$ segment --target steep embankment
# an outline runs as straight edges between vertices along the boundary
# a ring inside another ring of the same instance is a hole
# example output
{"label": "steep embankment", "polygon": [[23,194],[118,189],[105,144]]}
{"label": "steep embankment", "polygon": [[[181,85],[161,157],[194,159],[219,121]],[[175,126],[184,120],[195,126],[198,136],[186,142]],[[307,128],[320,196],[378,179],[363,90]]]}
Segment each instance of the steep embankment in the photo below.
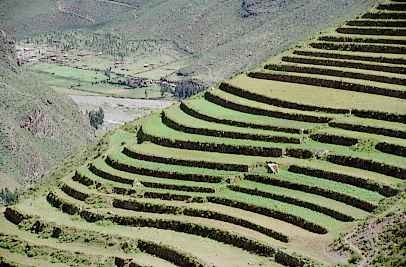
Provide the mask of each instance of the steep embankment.
{"label": "steep embankment", "polygon": [[14,51],[14,41],[2,30],[0,36],[0,111],[1,116],[0,125],[0,187],[14,187],[25,182],[35,182],[59,161],[83,145],[92,141],[94,135],[85,117],[77,111],[75,104],[69,99],[57,95],[38,80],[34,74],[21,69],[17,66]]}

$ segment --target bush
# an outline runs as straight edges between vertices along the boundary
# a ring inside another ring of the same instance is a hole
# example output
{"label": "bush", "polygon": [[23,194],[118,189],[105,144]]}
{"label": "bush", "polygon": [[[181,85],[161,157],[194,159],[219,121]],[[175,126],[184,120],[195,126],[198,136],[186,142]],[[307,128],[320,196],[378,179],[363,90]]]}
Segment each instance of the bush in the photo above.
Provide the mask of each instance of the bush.
{"label": "bush", "polygon": [[91,126],[96,129],[100,129],[98,128],[103,124],[104,120],[104,112],[102,108],[100,106],[98,110],[95,110],[91,111],[88,113],[90,124]]}
{"label": "bush", "polygon": [[15,204],[17,201],[19,196],[17,190],[13,191],[10,191],[7,187],[0,190],[0,203],[6,206]]}

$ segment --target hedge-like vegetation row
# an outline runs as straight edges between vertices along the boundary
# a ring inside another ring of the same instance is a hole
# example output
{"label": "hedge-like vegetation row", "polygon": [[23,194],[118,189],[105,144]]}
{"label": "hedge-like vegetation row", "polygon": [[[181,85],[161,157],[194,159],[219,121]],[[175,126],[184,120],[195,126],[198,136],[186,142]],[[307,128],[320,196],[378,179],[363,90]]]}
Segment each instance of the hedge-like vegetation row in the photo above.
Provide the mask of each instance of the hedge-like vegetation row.
{"label": "hedge-like vegetation row", "polygon": [[134,181],[133,179],[123,177],[109,173],[96,167],[96,166],[92,164],[89,166],[89,170],[94,174],[97,176],[102,177],[107,180],[130,185],[133,185]]}
{"label": "hedge-like vegetation row", "polygon": [[377,38],[366,38],[368,37],[360,38],[350,36],[346,37],[336,36],[322,36],[317,39],[321,41],[336,42],[340,42],[361,43],[382,44],[387,44],[391,45],[395,44],[402,45],[406,45],[406,40],[401,39],[397,39]]}
{"label": "hedge-like vegetation row", "polygon": [[363,20],[359,19],[357,20],[353,20],[346,23],[347,25],[352,26],[362,26],[383,27],[406,27],[406,21],[388,20]]}
{"label": "hedge-like vegetation row", "polygon": [[319,225],[315,224],[295,215],[290,214],[275,210],[263,207],[255,206],[255,205],[224,198],[221,198],[213,196],[207,196],[208,201],[219,204],[237,208],[249,211],[271,217],[280,220],[290,223],[307,230],[314,233],[323,234],[327,234],[327,229]]}
{"label": "hedge-like vegetation row", "polygon": [[406,74],[406,69],[401,66],[391,66],[380,64],[367,63],[357,62],[342,59],[338,60],[323,58],[311,58],[303,57],[283,56],[282,61],[286,62],[304,64],[308,64],[328,66],[339,67],[351,68],[360,69],[364,69],[378,71],[382,71],[389,72],[393,73]]}
{"label": "hedge-like vegetation row", "polygon": [[262,226],[243,219],[224,214],[214,211],[191,208],[174,206],[169,206],[161,204],[157,204],[140,202],[127,200],[121,200],[115,199],[113,203],[114,207],[145,212],[172,214],[183,214],[187,216],[207,218],[210,219],[217,220],[237,225],[262,233],[275,239],[279,240],[283,242],[288,242],[288,237],[283,234]]}
{"label": "hedge-like vegetation row", "polygon": [[306,111],[318,111],[322,112],[333,113],[344,114],[349,113],[349,109],[339,109],[335,108],[323,107],[308,105],[282,100],[276,98],[272,98],[252,92],[243,89],[226,83],[222,82],[218,89],[220,89],[231,94],[232,94],[259,102],[269,104],[275,106],[292,109],[296,109]]}
{"label": "hedge-like vegetation row", "polygon": [[269,64],[264,67],[269,70],[287,72],[305,73],[321,75],[357,79],[374,81],[393,84],[402,85],[406,84],[406,79],[394,77],[387,76],[383,74],[382,75],[368,74],[357,72],[331,69],[321,67],[313,66],[315,67],[305,66],[283,65]]}
{"label": "hedge-like vegetation row", "polygon": [[310,85],[319,86],[343,90],[359,92],[374,94],[399,98],[406,99],[406,91],[397,90],[374,86],[349,82],[345,82],[340,80],[327,79],[315,77],[301,76],[300,74],[280,73],[282,74],[259,72],[252,72],[248,75],[253,78],[273,80],[296,83]]}
{"label": "hedge-like vegetation row", "polygon": [[71,187],[66,184],[63,184],[61,188],[62,191],[68,195],[72,197],[81,201],[84,201],[90,196],[86,193],[84,193],[75,189]]}
{"label": "hedge-like vegetation row", "polygon": [[258,175],[246,175],[245,179],[261,183],[268,184],[301,191],[322,196],[328,198],[332,199],[369,212],[373,211],[376,207],[376,205],[359,199],[355,197],[344,194],[319,187],[307,185],[306,184],[294,183],[289,181],[277,179],[270,177]]}
{"label": "hedge-like vegetation row", "polygon": [[248,172],[248,165],[228,163],[204,161],[199,161],[191,159],[187,160],[172,158],[162,157],[154,155],[143,154],[136,151],[128,147],[124,147],[122,153],[132,158],[138,159],[140,160],[156,162],[168,164],[177,165],[190,166],[200,168],[205,168],[223,170],[229,171]]}
{"label": "hedge-like vegetation row", "polygon": [[362,18],[371,19],[406,19],[406,13],[398,12],[377,12],[379,13],[372,12],[368,12],[363,15]]}
{"label": "hedge-like vegetation row", "polygon": [[282,148],[273,148],[263,147],[235,145],[222,144],[210,143],[204,143],[196,141],[191,141],[175,140],[165,137],[158,136],[160,137],[150,135],[146,133],[141,128],[138,132],[138,140],[145,141],[149,141],[156,144],[163,146],[172,147],[190,150],[199,150],[203,151],[224,153],[233,154],[239,154],[255,156],[261,156],[278,157],[282,156]]}
{"label": "hedge-like vegetation row", "polygon": [[[203,120],[211,122],[229,125],[234,126],[250,128],[267,130],[284,132],[289,133],[294,133],[299,134],[301,133],[301,129],[290,128],[286,127],[282,127],[270,125],[265,125],[257,124],[246,122],[237,121],[212,117],[202,114],[190,108],[185,104],[182,102],[180,105],[180,109],[185,113],[193,117]],[[306,128],[304,131],[305,134],[309,132]]]}
{"label": "hedge-like vegetation row", "polygon": [[398,178],[403,180],[406,179],[406,169],[401,167],[385,164],[387,163],[377,162],[373,160],[357,158],[348,156],[332,155],[327,156],[327,160],[333,163],[341,165],[353,167],[371,171]]}
{"label": "hedge-like vegetation row", "polygon": [[332,118],[314,115],[308,115],[296,113],[292,113],[262,109],[238,104],[219,97],[214,95],[207,91],[204,95],[205,99],[215,104],[234,110],[242,112],[247,113],[258,115],[267,116],[284,119],[291,120],[308,122],[313,123],[325,123],[329,122]]}
{"label": "hedge-like vegetation row", "polygon": [[295,173],[297,173],[320,178],[348,184],[369,190],[376,192],[386,197],[390,197],[395,196],[398,192],[398,190],[394,188],[374,182],[370,180],[363,178],[332,172],[327,171],[308,167],[303,167],[295,165],[291,165],[288,170]]}
{"label": "hedge-like vegetation row", "polygon": [[348,222],[355,220],[352,217],[334,210],[312,203],[295,198],[283,195],[275,194],[255,189],[246,188],[239,186],[230,185],[229,188],[233,191],[262,197],[272,199],[283,202],[291,204],[312,210],[318,212],[322,213],[329,216],[341,221]]}
{"label": "hedge-like vegetation row", "polygon": [[118,170],[136,174],[155,177],[171,179],[181,180],[214,183],[218,183],[222,181],[222,177],[213,176],[209,175],[197,174],[187,174],[175,172],[166,171],[162,170],[154,170],[127,164],[127,163],[117,161],[109,156],[105,160],[108,165]]}
{"label": "hedge-like vegetation row", "polygon": [[334,53],[328,52],[311,51],[301,50],[295,50],[294,49],[293,54],[298,55],[316,57],[332,58],[337,59],[342,59],[355,60],[373,62],[385,63],[394,64],[406,64],[406,59],[400,58],[395,58],[373,55],[375,56],[365,56],[349,54]]}
{"label": "hedge-like vegetation row", "polygon": [[[370,27],[372,28],[362,27],[341,27],[336,29],[337,33],[349,34],[370,35],[375,35],[396,36],[406,36],[406,29],[398,28],[378,28]],[[398,47],[400,48],[394,50],[398,53],[404,54],[405,53],[400,51],[404,51],[404,48]]]}
{"label": "hedge-like vegetation row", "polygon": [[220,129],[218,130],[203,128],[197,128],[185,126],[178,123],[173,120],[166,115],[165,112],[161,112],[161,117],[162,123],[168,127],[182,132],[200,135],[212,136],[217,137],[223,137],[235,139],[244,139],[262,141],[274,142],[289,143],[300,144],[300,138],[296,137],[278,136],[262,134],[246,133],[229,131],[225,131]]}
{"label": "hedge-like vegetation row", "polygon": [[380,142],[382,143],[379,143],[374,147],[378,150],[383,152],[400,156],[405,157],[406,157],[406,146],[397,145],[384,142]]}
{"label": "hedge-like vegetation row", "polygon": [[316,134],[310,135],[311,139],[315,140],[316,141],[324,143],[335,144],[345,146],[352,146],[358,143],[358,139],[356,138],[347,137],[329,134],[318,133]]}
{"label": "hedge-like vegetation row", "polygon": [[406,133],[405,131],[392,129],[377,127],[362,125],[346,123],[338,122],[331,122],[330,121],[329,126],[343,129],[361,132],[364,132],[373,134],[382,135],[406,139]]}

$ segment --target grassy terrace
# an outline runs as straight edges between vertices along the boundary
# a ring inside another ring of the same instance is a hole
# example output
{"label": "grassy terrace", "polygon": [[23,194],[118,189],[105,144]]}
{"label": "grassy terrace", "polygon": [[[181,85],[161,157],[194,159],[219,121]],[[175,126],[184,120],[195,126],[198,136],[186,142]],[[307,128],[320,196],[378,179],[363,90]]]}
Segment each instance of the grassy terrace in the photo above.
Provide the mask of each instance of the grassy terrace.
{"label": "grassy terrace", "polygon": [[337,75],[333,75],[313,74],[313,72],[309,70],[302,73],[297,71],[275,70],[276,71],[268,70],[261,70],[263,71],[249,73],[249,77],[256,78],[274,80],[289,81],[294,83],[314,85],[320,84],[326,88],[330,88],[358,92],[368,93],[383,96],[396,97],[402,99],[406,99],[406,86],[395,85],[387,83],[367,80],[354,79],[354,78],[337,77]]}
{"label": "grassy terrace", "polygon": [[282,147],[282,145],[276,143],[272,143],[261,141],[257,141],[241,139],[237,139],[216,137],[212,137],[201,135],[185,133],[178,131],[168,127],[162,123],[159,115],[155,115],[143,125],[142,129],[144,133],[152,136],[157,137],[167,138],[175,141],[180,140],[194,142],[203,142],[222,145],[221,144],[233,146],[240,146],[245,147],[251,146],[271,148],[278,147]]}
{"label": "grassy terrace", "polygon": [[404,85],[406,80],[404,74],[391,73],[385,74],[379,71],[358,69],[356,70],[346,67],[324,66],[311,66],[303,64],[297,63],[287,63],[283,62],[278,64],[269,64],[264,67],[268,70],[286,72],[307,73],[321,75],[340,77],[345,78],[358,79],[360,80],[367,79],[378,82],[385,83],[400,85]]}
{"label": "grassy terrace", "polygon": [[242,127],[238,127],[209,122],[195,118],[186,114],[179,109],[179,106],[175,106],[164,111],[162,115],[165,124],[170,127],[184,132],[204,134],[205,135],[218,137],[223,136],[233,138],[233,137],[242,139],[261,140],[274,142],[291,143],[300,143],[300,136],[284,133]]}
{"label": "grassy terrace", "polygon": [[336,34],[327,35],[319,37],[318,40],[322,41],[343,42],[347,42],[352,43],[356,42],[383,44],[396,44],[405,45],[406,43],[406,38],[402,37],[397,37],[393,38],[392,36],[387,37],[387,36],[382,37],[378,37],[373,35],[369,36],[363,35],[353,35],[349,36],[345,34],[336,33]]}
{"label": "grassy terrace", "polygon": [[381,195],[375,192],[354,186],[343,183],[325,180],[320,179],[315,177],[294,173],[287,171],[281,171],[278,175],[272,178],[293,183],[302,184],[317,187],[323,188],[334,192],[338,192],[346,195],[353,196],[362,200],[368,202],[376,204],[384,198]]}
{"label": "grassy terrace", "polygon": [[[338,192],[343,195],[352,196],[368,203],[373,203],[374,206],[378,201],[382,199],[382,196],[378,195],[377,193],[373,193],[369,191],[349,185],[344,187],[343,184],[329,181],[320,181],[320,179],[291,173],[288,172],[283,174],[281,179],[280,177],[277,178],[282,180],[292,182],[296,184],[298,183],[297,177],[300,177],[300,184],[304,184],[308,186],[322,188],[336,192]],[[300,196],[300,192],[296,192],[296,196],[299,193]],[[293,192],[290,193],[294,196]],[[275,193],[276,191],[272,192]]]}
{"label": "grassy terrace", "polygon": [[[275,187],[275,188],[268,187],[266,191],[271,194],[270,198],[279,200],[285,195],[293,199],[308,203],[313,203],[312,206],[318,206],[312,208],[316,211],[318,211],[319,204],[317,204],[317,201],[323,200],[323,202],[328,201],[326,202],[333,203],[336,207],[338,204],[338,212],[344,212],[341,214],[345,214],[346,209],[350,211],[348,216],[353,216],[357,217],[361,214],[365,215],[365,213],[353,211],[349,207],[345,208],[345,205],[341,205],[341,204],[335,201],[331,201],[322,197],[318,197],[314,195],[312,196],[316,198],[315,200],[311,200],[311,194],[305,193],[299,191],[282,188]],[[237,183],[237,186],[243,188],[253,188],[254,184],[251,182],[243,182],[241,183]],[[216,191],[220,193],[219,197],[221,196],[225,189],[221,184]],[[152,191],[160,193],[164,193],[164,190],[152,190]],[[151,192],[151,188],[147,188],[145,192],[147,192],[147,198],[149,192]],[[352,192],[344,192],[348,195],[352,195],[350,194],[356,195],[356,193]],[[303,204],[296,202],[292,203],[299,206]],[[200,194],[200,195],[192,194],[191,197],[196,196],[205,196]],[[97,178],[92,177],[92,180],[97,182]],[[331,212],[327,212],[326,214],[331,216]],[[102,184],[100,187],[103,188]],[[174,192],[176,194],[180,194],[175,192]],[[108,183],[105,185],[109,185]]]}
{"label": "grassy terrace", "polygon": [[404,64],[406,61],[406,56],[399,55],[387,53],[371,53],[365,52],[343,51],[327,50],[322,48],[318,49],[316,48],[307,47],[293,50],[292,55],[311,56],[324,58],[343,59],[358,60],[363,61],[380,63],[389,64]]}
{"label": "grassy terrace", "polygon": [[[112,194],[99,193],[99,189],[97,193],[92,190],[84,189],[84,187],[76,184],[67,179],[65,183],[68,187],[78,191],[83,192],[89,196],[102,196],[114,198],[113,203],[113,207],[118,208],[127,209],[147,213],[156,213],[180,215],[181,214],[188,216],[199,218],[205,218],[229,223],[250,229],[266,235],[270,237],[286,243],[288,237],[269,228],[261,223],[259,225],[247,218],[238,216],[239,212],[235,214],[230,213],[228,208],[224,206],[220,209],[215,205],[207,203],[208,207],[203,204],[195,203],[190,205],[184,202],[173,199],[169,202],[160,200],[149,197],[149,193],[153,192],[158,193],[164,193],[168,194],[168,192],[157,190],[146,190],[144,194],[144,198],[135,199]],[[186,196],[191,198],[204,195],[192,193],[179,193],[178,196]],[[173,195],[177,193],[173,191]],[[73,194],[72,197],[76,197]]]}
{"label": "grassy terrace", "polygon": [[[373,155],[369,152],[358,151],[344,146],[327,144],[313,141],[310,140],[301,145],[273,143],[247,140],[242,139],[216,138],[216,139],[202,135],[183,133],[179,132],[168,127],[161,123],[159,116],[156,115],[143,125],[143,132],[149,135],[159,138],[166,138],[166,136],[170,136],[173,144],[181,141],[186,142],[192,142],[196,144],[201,143],[208,143],[222,145],[236,146],[245,147],[249,146],[261,148],[281,149],[282,148],[292,148],[315,151],[324,149],[329,151],[333,154],[343,156],[348,156],[381,162],[393,166],[403,168],[406,159],[394,155],[390,155],[379,152],[373,153]],[[159,141],[152,141],[157,143],[163,145]]]}
{"label": "grassy terrace", "polygon": [[[175,234],[171,231],[163,230],[152,228],[143,228],[129,227],[111,224],[93,223],[86,222],[85,220],[80,220],[51,207],[43,197],[35,201],[35,209],[30,208],[28,203],[23,203],[19,206],[19,210],[24,214],[34,216],[39,216],[44,220],[61,226],[65,226],[87,232],[92,231],[99,233],[101,235],[116,235],[123,238],[140,239],[157,243],[174,248],[177,251],[184,253],[189,253],[193,256],[198,258],[202,263],[206,262],[208,266],[222,260],[228,259],[231,264],[250,262],[268,264],[271,266],[281,266],[265,258],[248,253],[243,250],[204,238],[187,234],[179,233]],[[223,254],[217,254],[220,249]],[[183,246],[187,241],[188,247]]]}
{"label": "grassy terrace", "polygon": [[353,138],[357,139],[359,141],[366,140],[370,141],[374,143],[383,142],[385,142],[402,146],[406,146],[406,140],[404,139],[394,137],[384,136],[381,135],[368,133],[351,131],[338,128],[325,128],[327,129],[322,129],[318,131],[317,130],[317,134],[322,134],[339,136]]}
{"label": "grassy terrace", "polygon": [[403,123],[399,123],[387,121],[379,121],[371,119],[365,119],[350,117],[352,118],[341,118],[334,121],[335,124],[342,124],[357,125],[365,127],[378,128],[382,129],[389,130],[392,132],[399,132],[398,134],[400,138],[402,138],[406,139],[405,137],[403,137],[405,131],[406,133],[406,125]]}
{"label": "grassy terrace", "polygon": [[[329,185],[325,188],[342,194],[348,196],[353,196],[366,202],[376,204],[377,200],[381,200],[383,196],[373,193],[370,197],[365,199],[365,195],[372,192],[352,186],[347,186],[343,188],[343,184],[333,182],[327,183],[327,181],[324,183]],[[322,197],[321,198],[310,194],[279,187],[268,187],[267,192],[271,192],[279,197],[284,195],[309,202],[313,202],[316,206],[318,201],[324,200],[318,203],[324,203],[325,201],[329,201],[335,205],[331,206],[341,206],[341,209],[345,209],[346,205],[343,205],[335,201],[331,201]],[[323,180],[318,187],[318,180],[313,177],[307,177],[307,182],[300,176],[306,177],[302,175],[297,175],[290,173],[290,175],[283,175],[282,179],[279,177],[277,178],[283,181],[289,181],[297,184],[294,177],[301,177],[299,184],[303,184],[314,187],[323,188]],[[101,183],[106,186],[115,186],[119,188],[129,189],[131,189],[131,187],[127,185],[120,185],[104,181],[89,173],[85,174],[81,173],[96,183]],[[252,188],[256,183],[246,182],[237,183],[237,185],[245,187],[247,184],[249,188]],[[151,188],[145,188],[145,192],[151,192],[164,193],[166,190],[154,190],[152,186]],[[355,217],[361,214],[365,215],[365,213],[353,211],[347,206],[350,211],[350,215],[355,214]],[[220,192],[224,190],[224,185],[219,185],[217,190]],[[196,189],[197,185],[188,185]],[[142,184],[147,179],[140,179]],[[181,192],[172,192],[178,194]],[[154,182],[160,183],[159,180]],[[312,197],[316,199],[312,201]],[[293,177],[290,180],[289,177]],[[101,186],[99,187],[103,188],[105,187]],[[375,198],[371,197],[375,196]]]}
{"label": "grassy terrace", "polygon": [[[239,183],[234,186],[236,187],[230,187],[233,191],[254,195],[258,192],[258,196],[271,199],[274,197],[277,198],[278,196],[295,199],[305,202],[311,210],[317,211],[322,209],[319,208],[323,206],[330,207],[329,210],[322,210],[321,213],[330,216],[334,216],[333,214],[334,212],[349,216],[349,217],[357,219],[367,215],[367,212],[361,211],[361,210],[331,199],[313,194],[272,185],[265,185],[261,183],[246,180]],[[356,190],[347,195],[356,195]],[[248,189],[250,190],[245,191],[243,189]],[[243,190],[237,191],[242,188]],[[284,178],[280,179],[284,181]],[[321,202],[324,205],[320,205]],[[287,199],[286,201],[291,201]],[[337,220],[342,220],[341,218]],[[352,219],[348,219],[349,221]]]}
{"label": "grassy terrace", "polygon": [[335,164],[322,160],[316,160],[306,161],[289,158],[286,163],[284,160],[280,161],[281,164],[285,164],[309,168],[319,170],[326,172],[331,172],[343,175],[358,177],[368,181],[383,185],[387,185],[395,188],[402,182],[398,179],[390,176],[380,174],[375,172],[367,171],[362,169],[351,167],[343,166]]}
{"label": "grassy terrace", "polygon": [[[21,264],[28,263],[27,259],[21,256],[22,250],[25,254],[25,257],[35,259],[34,263],[39,263],[51,260],[60,266],[84,265],[88,264],[110,266],[114,264],[115,258],[126,258],[133,259],[134,262],[142,266],[147,266],[152,263],[155,266],[176,266],[166,261],[145,253],[139,252],[135,252],[126,253],[121,249],[114,247],[106,248],[107,244],[102,244],[105,242],[101,242],[97,245],[91,246],[72,240],[63,240],[63,238],[48,238],[43,235],[28,231],[24,231],[24,226],[17,230],[14,225],[1,217],[0,224],[2,227],[2,234],[0,238],[0,243],[2,247],[7,249],[6,244],[12,240],[14,245],[9,251],[20,257],[14,255],[14,261]],[[39,265],[43,267],[48,265]],[[72,235],[75,232],[71,231]]]}
{"label": "grassy terrace", "polygon": [[310,140],[301,145],[297,144],[288,144],[276,143],[260,141],[255,141],[243,139],[237,139],[218,137],[209,137],[204,135],[196,134],[183,133],[168,127],[161,122],[160,117],[161,116],[155,115],[150,117],[151,118],[142,125],[142,130],[145,134],[159,138],[174,140],[174,142],[179,141],[202,143],[216,144],[220,145],[224,144],[225,145],[247,147],[270,148],[274,148],[278,149],[285,148],[308,148],[310,149],[323,148],[341,151],[343,149],[341,146],[337,146],[319,143],[311,141]]}
{"label": "grassy terrace", "polygon": [[[191,182],[180,180],[171,180],[152,177],[144,176],[140,176],[134,181],[134,185],[131,185],[124,183],[117,182],[108,176],[104,177],[96,175],[88,169],[84,168],[78,170],[72,179],[84,185],[94,187],[103,192],[123,194],[136,196],[144,194],[145,192],[153,192],[158,193],[166,192],[166,190],[173,191],[178,194],[184,192],[214,193],[216,188],[212,184]],[[107,175],[114,175],[114,177],[124,178],[128,175],[119,176],[118,174],[112,174],[106,171]],[[151,193],[147,193],[152,196],[154,195]]]}
{"label": "grassy terrace", "polygon": [[323,113],[319,112],[315,112],[303,111],[285,108],[278,107],[269,105],[244,98],[236,96],[232,94],[223,91],[217,90],[213,90],[205,94],[207,95],[206,100],[209,96],[208,100],[229,109],[241,111],[258,115],[262,115],[296,121],[321,123],[325,123],[331,120],[336,117],[332,114]]}
{"label": "grassy terrace", "polygon": [[199,175],[209,175],[222,177],[235,175],[239,172],[225,171],[217,170],[201,168],[197,168],[186,166],[173,165],[158,163],[150,161],[139,160],[129,157],[118,151],[113,151],[108,157],[114,161],[126,164],[130,166],[136,166],[141,168],[159,171],[167,172],[172,173],[170,172],[175,172],[179,174],[192,175],[194,174]]}
{"label": "grassy terrace", "polygon": [[303,55],[298,55],[294,54],[292,55],[282,56],[281,59],[284,62],[299,63],[303,64],[327,66],[337,66],[335,67],[345,66],[348,68],[364,69],[369,70],[378,70],[391,73],[396,73],[405,74],[406,72],[403,66],[399,64],[385,63],[376,63],[355,58],[354,59],[328,58],[318,57],[310,53],[303,53]]}
{"label": "grassy terrace", "polygon": [[[184,112],[191,110],[189,115],[199,114],[195,116],[203,115],[208,120],[215,120],[224,124],[239,125],[252,128],[261,128],[278,130],[282,132],[288,132],[299,133],[303,129],[305,132],[315,128],[322,127],[323,124],[310,123],[299,121],[289,121],[288,126],[286,120],[267,116],[256,115],[237,111],[226,108],[208,101],[205,99],[200,97],[196,97],[186,102],[182,103],[181,107]],[[182,108],[182,104],[183,106],[187,108]]]}
{"label": "grassy terrace", "polygon": [[[109,137],[105,150],[97,152],[98,156],[88,156],[81,167],[58,174],[60,179],[49,185],[44,185],[10,209],[0,221],[0,253],[12,262],[26,263],[32,252],[11,248],[15,245],[32,247],[44,254],[33,256],[33,264],[42,264],[44,255],[51,255],[55,249],[68,260],[68,266],[81,262],[122,266],[115,259],[131,259],[140,266],[299,266],[315,266],[314,262],[330,265],[346,264],[351,255],[331,251],[331,243],[368,217],[373,217],[382,210],[389,197],[397,197],[404,192],[406,175],[406,88],[405,11],[406,1],[389,1],[359,18],[350,20],[346,25],[315,38],[266,62],[255,70],[237,76],[204,93],[124,126]],[[62,67],[52,70],[41,64],[43,72],[55,72],[55,79],[69,79],[72,74]],[[88,83],[104,78],[81,71],[80,79]],[[266,166],[270,162],[278,164],[279,172],[273,175]],[[101,253],[105,258],[94,260]],[[63,261],[52,258],[57,264]]]}
{"label": "grassy terrace", "polygon": [[[165,214],[160,214],[148,213],[125,209],[108,208],[100,208],[96,210],[92,210],[83,202],[75,199],[60,191],[53,194],[57,202],[66,203],[79,212],[85,208],[87,211],[87,215],[81,215],[89,221],[98,221],[102,219],[114,222],[114,224],[142,227],[150,227],[165,230],[176,230],[179,232],[194,236],[199,236],[224,243],[232,245],[253,253],[259,256],[271,256],[274,249],[270,246],[273,242],[270,238],[252,231],[240,228],[242,227],[229,224],[221,224],[221,231],[217,224],[211,220],[203,218],[197,218],[189,216]],[[223,235],[231,237],[223,240]],[[72,214],[72,211],[65,210],[65,212]]]}
{"label": "grassy terrace", "polygon": [[[202,186],[211,188],[213,183],[196,181],[190,181],[185,179],[181,180],[179,176],[177,179],[169,178],[171,177],[163,178],[143,175],[139,175],[131,173],[118,170],[110,166],[103,160],[100,159],[95,161],[93,165],[96,169],[101,171],[109,176],[120,177],[124,179],[128,179],[133,182],[130,184],[131,186],[138,181],[143,182],[151,182],[163,184],[174,185],[196,187]],[[127,183],[120,183],[124,185]],[[97,176],[100,177],[102,176]]]}
{"label": "grassy terrace", "polygon": [[[221,203],[228,200],[237,203],[253,205],[258,209],[262,209],[269,210],[276,214],[285,214],[292,220],[299,218],[306,223],[310,223],[319,226],[324,227],[331,231],[337,230],[337,228],[341,227],[337,220],[329,216],[317,212],[284,202],[274,200],[271,202],[265,198],[252,195],[243,194],[229,190],[223,190],[220,196],[214,195],[208,197],[208,201],[216,203]],[[64,180],[64,185],[74,190],[72,192],[82,192],[90,196],[92,195],[92,191],[88,189],[84,186],[73,181],[68,178]],[[71,194],[70,197],[75,197],[79,194],[64,190],[65,192],[69,192]],[[269,217],[278,218],[280,215],[272,215]],[[301,227],[308,230],[306,225]],[[77,197],[80,202],[82,197]],[[176,217],[168,217],[174,219]],[[147,211],[149,214],[151,211]],[[145,214],[143,213],[139,215]]]}
{"label": "grassy terrace", "polygon": [[[263,157],[250,156],[236,155],[229,155],[221,153],[217,153],[213,152],[209,153],[203,151],[193,150],[182,150],[174,148],[160,146],[149,142],[145,142],[137,145],[127,146],[126,148],[131,151],[135,152],[141,156],[154,156],[168,160],[173,159],[175,164],[177,160],[181,161],[192,161],[187,165],[191,165],[195,162],[202,162],[201,166],[202,165],[209,164],[215,164],[221,167],[228,164],[233,166],[248,167],[253,166],[259,163],[265,163],[266,159]],[[188,164],[186,163],[182,163],[179,165]],[[198,163],[195,164],[199,165]]]}
{"label": "grassy terrace", "polygon": [[[338,109],[344,109],[349,110],[354,108],[361,110],[371,110],[392,113],[396,113],[404,107],[403,100],[369,94],[365,94],[356,92],[348,92],[336,89],[327,90],[324,88],[315,86],[294,84],[276,81],[270,81],[254,79],[244,75],[242,75],[230,80],[229,84],[247,91],[248,92],[253,92],[265,97],[275,98],[286,101],[306,105],[311,105],[322,107],[328,107]],[[379,106],[373,105],[377,100],[381,103]],[[313,94],[308,94],[309,90],[315,93]]]}

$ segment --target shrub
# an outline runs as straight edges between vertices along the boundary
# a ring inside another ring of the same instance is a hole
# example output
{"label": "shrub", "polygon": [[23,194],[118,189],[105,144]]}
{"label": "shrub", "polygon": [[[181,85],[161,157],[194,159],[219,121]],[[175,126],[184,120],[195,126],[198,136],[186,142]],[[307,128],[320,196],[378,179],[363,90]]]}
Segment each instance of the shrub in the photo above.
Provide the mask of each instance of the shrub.
{"label": "shrub", "polygon": [[102,108],[100,106],[98,110],[95,110],[91,111],[88,113],[90,124],[91,126],[96,129],[100,129],[98,128],[103,124],[104,120],[104,112]]}
{"label": "shrub", "polygon": [[15,204],[17,202],[19,195],[17,190],[13,191],[10,191],[7,187],[0,190],[0,203],[6,206]]}

